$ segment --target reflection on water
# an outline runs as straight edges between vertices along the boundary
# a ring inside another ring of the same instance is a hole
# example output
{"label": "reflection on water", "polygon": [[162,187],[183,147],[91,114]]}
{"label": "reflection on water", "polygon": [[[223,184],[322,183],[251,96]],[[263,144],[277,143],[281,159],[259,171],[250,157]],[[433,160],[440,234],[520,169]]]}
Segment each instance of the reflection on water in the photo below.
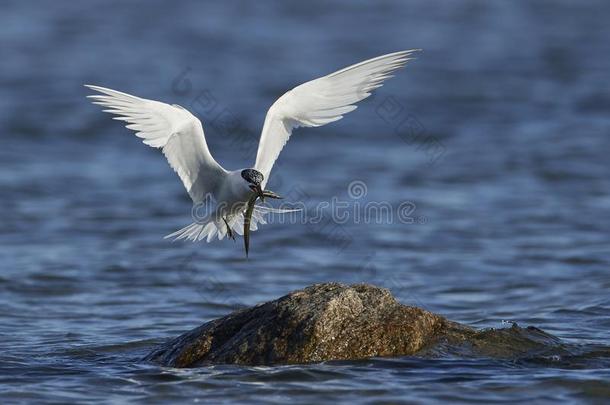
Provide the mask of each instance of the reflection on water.
{"label": "reflection on water", "polygon": [[[454,400],[459,401],[600,399],[608,396],[609,262],[610,205],[607,74],[608,70],[606,2],[537,1],[526,3],[468,1],[442,5],[390,1],[374,5],[355,2],[264,3],[136,2],[55,2],[52,9],[9,0],[0,16],[1,69],[0,128],[2,137],[0,183],[2,222],[0,229],[1,397],[13,401],[180,401],[200,398],[215,401],[317,402],[369,398],[390,401]],[[297,131],[281,155],[269,188],[312,206],[335,197],[350,202],[384,201],[395,207],[408,200],[416,207],[413,222],[272,224],[252,234],[252,257],[245,261],[241,244],[226,241],[209,244],[169,243],[161,237],[190,222],[190,204],[180,183],[157,151],[143,147],[138,139],[85,100],[84,83],[93,83],[183,105],[200,115],[212,152],[226,168],[245,167],[252,161],[266,108],[286,89],[354,62],[394,50],[418,47],[425,51],[360,108],[337,124]],[[388,287],[404,303],[418,305],[474,327],[503,327],[502,320],[537,326],[579,349],[565,356],[533,357],[514,361],[442,356],[258,368],[222,366],[193,370],[161,369],[135,361],[157,343],[239,307],[278,297],[288,291],[321,281],[369,282]],[[366,184],[366,196],[357,200],[348,194],[348,186],[356,180]]]}

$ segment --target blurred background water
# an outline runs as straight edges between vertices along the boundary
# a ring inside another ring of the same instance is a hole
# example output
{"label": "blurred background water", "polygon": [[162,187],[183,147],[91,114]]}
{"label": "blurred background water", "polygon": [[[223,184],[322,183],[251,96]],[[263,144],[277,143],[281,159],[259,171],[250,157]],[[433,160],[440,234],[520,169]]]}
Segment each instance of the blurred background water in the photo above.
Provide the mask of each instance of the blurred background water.
{"label": "blurred background water", "polygon": [[[27,2],[4,0],[0,17],[0,211],[0,396],[3,402],[236,402],[316,403],[328,401],[397,402],[443,400],[474,402],[537,400],[602,401],[610,396],[610,295],[610,248],[609,81],[610,3],[603,1],[474,1],[449,2],[381,1],[236,2],[152,1]],[[425,50],[373,97],[339,123],[298,131],[284,150],[271,181],[274,190],[316,204],[337,197],[349,202],[384,201],[395,207],[409,201],[412,221],[305,225],[271,224],[253,234],[251,259],[245,261],[241,242],[171,243],[161,237],[189,223],[191,202],[159,151],[147,148],[129,131],[85,100],[87,82],[185,106],[201,118],[212,153],[230,170],[251,165],[266,110],[280,94],[298,84],[370,57],[411,47]],[[136,361],[155,344],[241,306],[269,300],[314,282],[368,282],[387,287],[404,303],[418,305],[474,327],[502,327],[505,319],[539,327],[582,350],[575,356],[508,361],[451,357],[387,359],[280,367],[214,367],[192,370],[164,369]],[[348,184],[363,181],[367,191],[359,200],[349,197]]]}

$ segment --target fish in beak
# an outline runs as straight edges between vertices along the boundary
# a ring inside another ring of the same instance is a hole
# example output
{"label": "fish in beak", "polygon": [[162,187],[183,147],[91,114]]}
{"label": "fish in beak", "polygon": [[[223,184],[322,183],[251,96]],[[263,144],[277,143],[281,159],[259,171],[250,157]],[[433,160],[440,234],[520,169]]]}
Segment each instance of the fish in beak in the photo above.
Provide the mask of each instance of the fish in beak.
{"label": "fish in beak", "polygon": [[249,186],[252,191],[259,197],[264,201],[264,194],[261,186],[259,185],[261,184],[257,184],[255,185],[251,185]]}
{"label": "fish in beak", "polygon": [[263,196],[266,197],[274,199],[281,199],[284,198],[280,196],[274,192],[269,190],[264,190],[263,192]]}
{"label": "fish in beak", "polygon": [[253,186],[249,186],[254,192],[247,202],[246,212],[245,210],[244,215],[244,228],[243,232],[244,240],[244,244],[246,255],[248,258],[249,248],[249,242],[250,230],[251,218],[255,207],[256,201],[259,197],[263,202],[265,197],[276,199],[281,199],[282,197],[275,193],[269,190],[262,190],[260,185]]}
{"label": "fish in beak", "polygon": [[248,201],[246,210],[244,213],[244,229],[243,234],[246,257],[248,257],[249,249],[249,243],[250,227],[251,219],[254,209],[256,201],[259,197],[258,193],[254,193]]}

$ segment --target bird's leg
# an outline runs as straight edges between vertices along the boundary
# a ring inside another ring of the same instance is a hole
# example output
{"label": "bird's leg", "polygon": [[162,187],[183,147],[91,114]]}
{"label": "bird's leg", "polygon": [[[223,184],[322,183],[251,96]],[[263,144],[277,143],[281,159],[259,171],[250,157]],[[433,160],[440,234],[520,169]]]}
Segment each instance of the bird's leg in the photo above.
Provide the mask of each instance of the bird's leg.
{"label": "bird's leg", "polygon": [[227,233],[229,237],[235,241],[236,240],[233,232],[226,218],[224,216],[222,217],[224,222],[227,227]]}

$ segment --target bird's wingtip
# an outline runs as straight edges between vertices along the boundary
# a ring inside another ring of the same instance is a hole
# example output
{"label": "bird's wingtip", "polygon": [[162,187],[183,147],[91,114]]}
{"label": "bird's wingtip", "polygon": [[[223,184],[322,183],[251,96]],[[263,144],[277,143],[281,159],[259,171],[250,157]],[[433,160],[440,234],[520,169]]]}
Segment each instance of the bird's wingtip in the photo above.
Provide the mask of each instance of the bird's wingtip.
{"label": "bird's wingtip", "polygon": [[83,86],[89,89],[102,93],[105,91],[103,90],[110,90],[101,86],[90,84],[83,84]]}
{"label": "bird's wingtip", "polygon": [[403,51],[406,56],[410,57],[414,57],[414,54],[421,52],[423,52],[423,49],[419,48],[414,48],[416,49],[411,49],[404,51]]}

